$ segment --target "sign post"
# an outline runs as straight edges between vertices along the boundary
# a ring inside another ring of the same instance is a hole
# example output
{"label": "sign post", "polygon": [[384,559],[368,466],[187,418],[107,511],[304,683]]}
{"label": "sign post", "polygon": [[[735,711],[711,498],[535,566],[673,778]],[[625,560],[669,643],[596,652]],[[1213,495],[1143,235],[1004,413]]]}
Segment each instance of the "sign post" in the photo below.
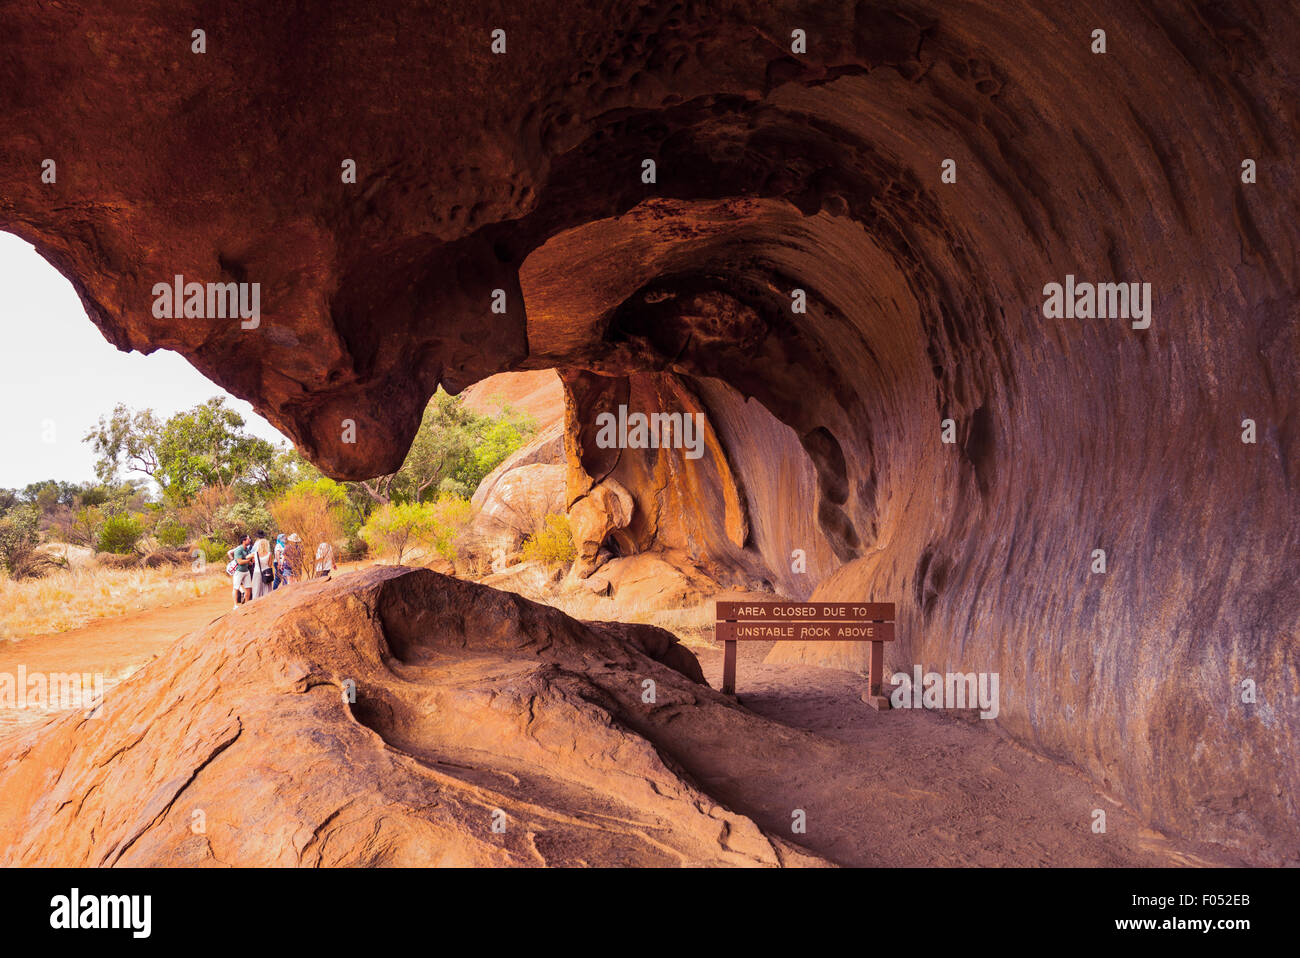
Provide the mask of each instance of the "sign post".
{"label": "sign post", "polygon": [[889,709],[883,686],[883,643],[894,640],[895,607],[893,603],[837,603],[780,601],[750,602],[718,601],[715,637],[724,643],[723,693],[735,696],[736,642],[743,640],[812,641],[869,641],[871,646],[867,694],[864,699],[876,709]]}

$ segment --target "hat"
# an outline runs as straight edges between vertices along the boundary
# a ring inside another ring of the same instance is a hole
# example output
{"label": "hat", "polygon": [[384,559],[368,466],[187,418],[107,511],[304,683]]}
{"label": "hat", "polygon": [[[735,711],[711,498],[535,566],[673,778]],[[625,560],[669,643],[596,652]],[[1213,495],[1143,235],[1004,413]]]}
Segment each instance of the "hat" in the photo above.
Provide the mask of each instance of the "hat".
{"label": "hat", "polygon": [[289,541],[294,542],[300,542],[301,540],[297,533],[294,533],[289,536]]}

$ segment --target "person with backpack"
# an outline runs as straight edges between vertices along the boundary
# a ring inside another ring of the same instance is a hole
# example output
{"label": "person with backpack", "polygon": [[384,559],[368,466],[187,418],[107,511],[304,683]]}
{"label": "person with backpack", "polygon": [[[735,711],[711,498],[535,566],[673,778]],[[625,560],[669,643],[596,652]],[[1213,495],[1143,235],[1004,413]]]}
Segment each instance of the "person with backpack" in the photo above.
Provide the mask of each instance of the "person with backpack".
{"label": "person with backpack", "polygon": [[254,561],[252,551],[252,538],[246,534],[240,537],[238,546],[227,552],[228,560],[227,573],[231,575],[234,601],[233,609],[238,609],[241,604],[252,601],[252,566]]}
{"label": "person with backpack", "polygon": [[270,543],[259,529],[259,537],[253,547],[252,552],[254,561],[252,569],[252,598],[255,600],[270,594],[273,590],[274,572],[272,565],[272,556]]}

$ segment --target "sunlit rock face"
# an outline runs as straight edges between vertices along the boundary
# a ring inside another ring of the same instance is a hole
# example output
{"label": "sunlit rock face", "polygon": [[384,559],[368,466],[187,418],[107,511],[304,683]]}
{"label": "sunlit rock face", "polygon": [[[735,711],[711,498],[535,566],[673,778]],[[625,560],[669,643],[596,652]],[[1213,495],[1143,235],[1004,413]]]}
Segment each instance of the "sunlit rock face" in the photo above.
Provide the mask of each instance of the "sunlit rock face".
{"label": "sunlit rock face", "polygon": [[[533,4],[496,12],[313,4],[310,23],[245,4],[9,8],[0,37],[0,227],[29,239],[75,283],[93,321],[120,348],[173,348],[268,417],[334,476],[362,477],[396,467],[438,382],[454,391],[502,369],[563,367],[569,390],[569,496],[610,473],[635,499],[627,545],[683,549],[726,578],[794,595],[896,601],[900,616],[891,665],[1001,673],[1001,726],[1034,749],[1078,765],[1158,827],[1224,842],[1262,862],[1300,859],[1297,627],[1297,243],[1298,22],[1283,4],[986,3]],[[594,416],[623,396],[704,411],[711,443],[704,457],[594,446]],[[153,286],[179,275],[194,281],[260,283],[261,322],[155,317]],[[1150,282],[1150,320],[1044,315],[1045,284]],[[776,656],[860,667],[860,647],[778,648]],[[506,30],[507,53],[492,54],[490,31]],[[42,159],[57,161],[57,182],[41,182]],[[206,53],[190,52],[194,28],[206,29]],[[356,184],[341,181],[343,160],[356,160]],[[806,31],[807,52],[791,52],[794,29]],[[1257,182],[1243,183],[1243,160],[1257,164]]]}

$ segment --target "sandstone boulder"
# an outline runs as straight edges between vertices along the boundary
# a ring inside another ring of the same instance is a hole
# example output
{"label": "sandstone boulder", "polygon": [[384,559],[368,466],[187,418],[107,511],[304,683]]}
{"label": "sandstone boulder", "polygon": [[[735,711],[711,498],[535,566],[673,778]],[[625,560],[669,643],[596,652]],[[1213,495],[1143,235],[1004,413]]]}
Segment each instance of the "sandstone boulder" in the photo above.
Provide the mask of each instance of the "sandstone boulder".
{"label": "sandstone boulder", "polygon": [[633,498],[617,480],[606,480],[593,488],[569,507],[570,526],[577,555],[574,566],[580,578],[592,573],[598,566],[597,557],[610,533],[624,528],[631,522],[634,511]]}
{"label": "sandstone boulder", "polygon": [[537,462],[512,468],[493,483],[489,492],[483,499],[469,530],[476,541],[476,547],[488,555],[509,555],[518,550],[522,542],[540,528],[547,515],[565,513],[566,469],[564,465]]}
{"label": "sandstone boulder", "polygon": [[698,605],[721,590],[718,584],[691,567],[686,557],[681,555],[652,553],[612,559],[601,566],[598,575],[609,583],[613,595],[620,608],[646,610],[678,609]]}
{"label": "sandstone boulder", "polygon": [[[0,742],[0,864],[85,867],[163,865],[770,865],[822,863],[722,806],[693,782],[682,763],[712,742],[769,734],[770,724],[740,710],[704,685],[695,659],[671,634],[646,626],[582,623],[513,595],[421,570],[376,568],[280,592],[185,637],[109,693],[99,719],[75,714]],[[658,705],[641,703],[642,680],[657,683]]]}
{"label": "sandstone boulder", "polygon": [[554,593],[556,584],[560,580],[562,569],[534,560],[502,565],[499,569],[494,563],[492,573],[482,579],[481,584],[523,595],[531,599],[544,600]]}
{"label": "sandstone boulder", "polygon": [[472,496],[471,503],[477,509],[481,509],[493,494],[498,483],[508,474],[521,467],[534,464],[564,464],[563,423],[555,423],[538,434],[524,446],[508,457],[482,480]]}

